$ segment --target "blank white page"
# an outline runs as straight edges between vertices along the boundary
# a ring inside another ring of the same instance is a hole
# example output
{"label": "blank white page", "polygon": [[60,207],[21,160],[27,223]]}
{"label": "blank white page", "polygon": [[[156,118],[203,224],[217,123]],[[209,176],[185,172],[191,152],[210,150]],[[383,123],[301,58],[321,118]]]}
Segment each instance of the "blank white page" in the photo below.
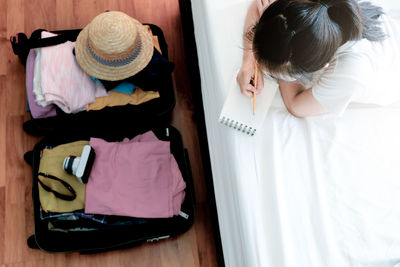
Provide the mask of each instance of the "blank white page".
{"label": "blank white page", "polygon": [[233,76],[228,95],[224,103],[219,119],[221,123],[238,131],[246,134],[252,136],[254,135],[263,122],[268,112],[270,106],[278,88],[278,84],[276,80],[264,74],[264,87],[256,97],[256,107],[254,115],[253,112],[253,99],[246,96],[241,93],[238,83],[236,81],[236,75]]}

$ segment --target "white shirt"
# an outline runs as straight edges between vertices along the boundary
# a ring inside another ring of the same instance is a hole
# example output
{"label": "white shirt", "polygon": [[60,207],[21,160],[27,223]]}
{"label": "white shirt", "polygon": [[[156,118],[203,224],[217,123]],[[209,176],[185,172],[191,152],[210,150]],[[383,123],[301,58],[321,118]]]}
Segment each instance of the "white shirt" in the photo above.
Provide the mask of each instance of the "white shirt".
{"label": "white shirt", "polygon": [[390,105],[400,100],[400,84],[397,76],[400,76],[400,20],[396,20],[386,15],[380,17],[382,21],[381,27],[388,37],[381,42],[372,42],[365,39],[355,42],[347,42],[339,48],[330,64],[323,72],[319,78],[312,86],[312,93],[316,100],[330,113],[342,114],[348,105],[351,103],[374,104],[379,105]]}

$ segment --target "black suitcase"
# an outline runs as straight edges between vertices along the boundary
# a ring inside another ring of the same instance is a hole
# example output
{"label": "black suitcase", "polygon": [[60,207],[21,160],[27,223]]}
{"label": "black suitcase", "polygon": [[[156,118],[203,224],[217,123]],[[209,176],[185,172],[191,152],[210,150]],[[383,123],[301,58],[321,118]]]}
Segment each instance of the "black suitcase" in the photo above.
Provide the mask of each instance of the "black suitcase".
{"label": "black suitcase", "polygon": [[[162,85],[159,89],[160,97],[138,105],[133,105],[109,107],[94,111],[84,111],[73,114],[68,114],[56,107],[57,115],[53,117],[36,119],[32,118],[24,123],[23,128],[28,134],[40,136],[46,136],[59,133],[67,134],[73,134],[77,129],[88,134],[102,132],[111,134],[116,131],[128,132],[138,125],[146,125],[149,127],[157,122],[165,122],[169,120],[171,112],[175,105],[175,97],[172,76],[173,63],[171,62],[171,70],[162,74],[158,78]],[[33,32],[29,40],[24,33],[17,34],[18,39],[14,38],[10,39],[14,53],[19,56],[21,62],[25,65],[28,53],[31,48],[44,47],[59,44],[68,41],[75,41],[81,29],[74,30],[50,31],[60,36],[40,39],[41,28]],[[163,57],[168,60],[168,49],[163,32],[158,26],[151,24],[145,24],[151,28],[153,35],[157,36]]]}
{"label": "black suitcase", "polygon": [[[135,246],[143,242],[152,242],[171,237],[187,231],[193,223],[194,217],[194,193],[190,165],[187,151],[183,146],[182,139],[179,131],[170,125],[160,126],[150,129],[145,127],[138,128],[128,134],[120,132],[115,132],[112,136],[103,134],[74,136],[49,136],[44,138],[34,146],[33,150],[26,153],[24,157],[27,162],[32,165],[33,183],[33,188],[32,193],[34,209],[34,235],[28,238],[28,245],[32,248],[37,248],[49,252],[67,252],[94,253]],[[107,141],[119,141],[126,137],[131,138],[146,131],[152,130],[159,139],[165,141],[170,141],[170,149],[177,162],[182,174],[183,178],[186,183],[185,196],[180,215],[171,218],[153,219],[137,219],[142,221],[137,224],[101,228],[95,231],[65,232],[53,231],[49,230],[47,219],[41,219],[40,214],[39,188],[38,181],[38,174],[40,159],[40,154],[42,149],[49,146],[53,147],[63,143],[67,143],[79,140],[87,140],[91,137],[103,138]]]}

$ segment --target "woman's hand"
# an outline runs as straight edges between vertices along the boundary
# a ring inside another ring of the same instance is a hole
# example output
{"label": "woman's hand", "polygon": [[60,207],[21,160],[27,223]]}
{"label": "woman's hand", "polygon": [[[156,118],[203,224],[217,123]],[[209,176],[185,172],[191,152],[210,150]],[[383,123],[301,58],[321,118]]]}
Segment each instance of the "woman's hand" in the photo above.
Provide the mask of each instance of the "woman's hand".
{"label": "woman's hand", "polygon": [[254,66],[255,62],[254,60],[249,60],[245,62],[244,62],[238,74],[236,79],[240,87],[241,93],[249,97],[252,97],[254,93],[258,94],[262,89],[264,85],[263,81],[264,83],[263,74],[259,67],[258,69],[257,80],[258,80],[257,84],[257,88],[254,87],[255,65]]}

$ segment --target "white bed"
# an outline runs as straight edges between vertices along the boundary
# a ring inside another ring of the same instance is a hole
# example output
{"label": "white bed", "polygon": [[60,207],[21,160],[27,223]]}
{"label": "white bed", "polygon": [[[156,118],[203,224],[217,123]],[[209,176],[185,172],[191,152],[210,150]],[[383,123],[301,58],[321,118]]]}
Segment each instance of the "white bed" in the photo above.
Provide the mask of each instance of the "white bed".
{"label": "white bed", "polygon": [[[202,87],[202,93],[213,178],[225,265],[231,267],[271,266],[276,267],[297,266],[301,267],[326,266],[344,267],[349,266],[400,266],[400,106],[382,107],[352,105],[342,117],[324,116],[302,119],[295,118],[287,112],[278,93],[262,127],[254,137],[245,136],[219,124],[218,118],[232,78],[241,61],[241,34],[246,13],[251,0],[191,0]],[[382,2],[394,15],[400,8],[400,3],[396,0]]]}

